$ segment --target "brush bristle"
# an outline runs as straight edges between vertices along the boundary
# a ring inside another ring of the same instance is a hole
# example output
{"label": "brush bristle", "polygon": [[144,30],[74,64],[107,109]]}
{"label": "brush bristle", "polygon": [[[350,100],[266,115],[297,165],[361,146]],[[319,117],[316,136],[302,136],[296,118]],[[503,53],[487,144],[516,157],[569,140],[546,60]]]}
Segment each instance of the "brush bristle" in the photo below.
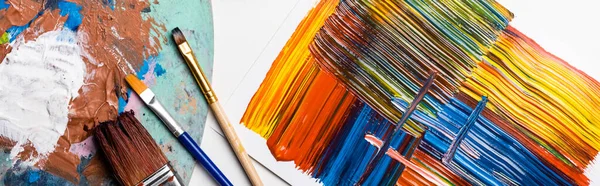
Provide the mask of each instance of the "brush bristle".
{"label": "brush bristle", "polygon": [[186,42],[186,38],[185,37],[181,31],[178,27],[177,27],[173,29],[172,32],[173,37],[176,44],[178,45],[183,43]]}
{"label": "brush bristle", "polygon": [[134,116],[133,110],[121,114],[116,121],[110,121],[104,122],[97,126],[94,133],[97,143],[104,153],[107,160],[112,167],[116,178],[122,185],[131,186],[139,184],[143,180],[148,177],[160,168],[168,163],[168,160],[159,147],[148,132]]}
{"label": "brush bristle", "polygon": [[132,89],[138,94],[140,94],[147,89],[147,86],[140,80],[134,75],[132,74],[130,74],[126,76],[126,80]]}

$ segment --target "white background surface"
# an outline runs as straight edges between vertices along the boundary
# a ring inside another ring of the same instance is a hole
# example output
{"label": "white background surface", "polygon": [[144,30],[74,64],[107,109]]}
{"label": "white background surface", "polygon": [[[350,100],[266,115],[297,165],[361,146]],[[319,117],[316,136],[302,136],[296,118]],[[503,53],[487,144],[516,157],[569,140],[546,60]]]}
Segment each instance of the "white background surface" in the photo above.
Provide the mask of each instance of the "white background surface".
{"label": "white background surface", "polygon": [[[271,64],[298,24],[315,3],[314,0],[213,0],[213,7],[215,38],[215,49],[213,87],[230,119],[234,123],[239,122],[248,102],[269,69]],[[600,52],[599,20],[600,16],[598,3],[592,0],[574,0],[570,1],[546,0],[497,0],[516,15],[510,24],[536,41],[547,50],[597,79],[600,79],[599,61],[597,57]],[[235,185],[250,185],[225,139],[216,131],[219,127],[210,113],[201,146]],[[261,161],[271,167],[276,167],[282,175],[292,175],[287,178],[303,183],[311,181],[307,176],[303,176],[293,168],[293,162],[277,163],[271,158]],[[250,148],[248,144],[264,143],[260,138],[242,127],[238,127],[238,134],[244,137],[244,144],[249,152],[264,158],[270,156],[270,152],[257,148]],[[257,162],[256,167],[265,185],[285,185],[287,184]],[[198,164],[194,171],[190,185],[217,185]],[[600,165],[586,171],[589,178],[593,180],[592,185],[600,185]]]}

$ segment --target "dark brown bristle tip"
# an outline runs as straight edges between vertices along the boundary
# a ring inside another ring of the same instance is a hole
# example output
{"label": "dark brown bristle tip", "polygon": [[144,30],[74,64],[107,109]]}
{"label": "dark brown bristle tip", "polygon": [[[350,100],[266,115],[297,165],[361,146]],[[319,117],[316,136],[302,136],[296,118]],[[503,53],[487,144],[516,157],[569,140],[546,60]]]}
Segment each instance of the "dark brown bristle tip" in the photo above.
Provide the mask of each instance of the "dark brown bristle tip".
{"label": "dark brown bristle tip", "polygon": [[183,43],[186,42],[185,36],[183,34],[181,30],[177,27],[173,29],[172,32],[173,37],[176,44],[178,45]]}
{"label": "dark brown bristle tip", "polygon": [[103,152],[108,162],[112,167],[115,177],[122,185],[129,186],[133,186],[138,184],[143,180],[151,175],[160,168],[168,163],[168,160],[149,133],[135,117],[133,111],[127,111],[118,116],[117,120],[111,121],[103,122],[95,128],[94,133],[95,138],[98,145]]}

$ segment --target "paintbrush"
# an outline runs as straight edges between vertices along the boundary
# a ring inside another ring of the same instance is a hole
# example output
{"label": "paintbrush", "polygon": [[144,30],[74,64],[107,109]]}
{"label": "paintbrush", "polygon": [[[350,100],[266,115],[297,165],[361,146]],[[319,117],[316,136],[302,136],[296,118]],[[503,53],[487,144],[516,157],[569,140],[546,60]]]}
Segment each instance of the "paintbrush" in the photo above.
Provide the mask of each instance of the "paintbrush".
{"label": "paintbrush", "polygon": [[174,40],[178,46],[178,48],[198,84],[202,90],[203,94],[211,108],[213,113],[225,135],[230,145],[253,185],[258,186],[263,185],[261,180],[253,165],[252,161],[245,150],[234,129],[227,117],[217,98],[216,94],[214,93],[210,84],[203,72],[192,50],[185,37],[179,28],[174,28],[172,32]]}
{"label": "paintbrush", "polygon": [[220,185],[225,186],[231,186],[232,184],[205,153],[195,141],[190,137],[188,133],[183,130],[170,115],[160,103],[153,92],[141,81],[134,75],[130,74],[126,76],[126,80],[130,86],[139,96],[144,102],[163,122],[172,133],[192,155],[196,160],[200,162],[203,166]]}
{"label": "paintbrush", "polygon": [[121,184],[126,186],[143,185],[160,185],[167,183],[174,185],[183,185],[180,178],[175,174],[166,157],[150,135],[134,116],[134,112],[123,112],[115,121],[110,121],[104,122],[97,126],[94,131],[95,138],[100,148],[104,152],[105,156],[112,168],[117,179]]}

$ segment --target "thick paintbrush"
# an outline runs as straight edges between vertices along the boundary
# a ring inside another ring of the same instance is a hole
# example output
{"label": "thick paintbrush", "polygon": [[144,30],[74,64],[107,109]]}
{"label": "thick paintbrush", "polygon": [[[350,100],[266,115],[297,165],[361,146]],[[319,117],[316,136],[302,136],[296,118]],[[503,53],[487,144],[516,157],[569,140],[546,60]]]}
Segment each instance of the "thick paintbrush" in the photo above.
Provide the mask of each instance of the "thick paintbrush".
{"label": "thick paintbrush", "polygon": [[134,117],[134,113],[132,111],[123,113],[114,121],[110,121],[104,122],[95,128],[94,133],[95,138],[99,146],[113,170],[116,178],[122,185],[129,186],[136,186],[140,185],[147,186],[163,185],[167,183],[170,183],[166,185],[183,185],[181,181],[169,165],[166,157],[150,135],[137,119]]}
{"label": "thick paintbrush", "polygon": [[231,186],[232,184],[204,152],[196,142],[190,137],[188,133],[184,131],[170,115],[160,103],[153,92],[141,81],[134,75],[130,74],[126,78],[126,80],[130,86],[139,96],[146,104],[163,122],[172,133],[187,150],[189,152],[190,152],[195,159],[200,162],[203,166],[220,185],[225,186]]}
{"label": "thick paintbrush", "polygon": [[203,72],[192,50],[185,37],[179,28],[174,28],[172,32],[174,40],[178,46],[180,52],[201,89],[205,97],[213,112],[213,113],[232,148],[250,180],[254,186],[259,186],[263,185],[258,174],[255,169],[252,161],[245,150],[234,129],[227,117],[217,98],[216,94],[213,91],[211,86]]}

